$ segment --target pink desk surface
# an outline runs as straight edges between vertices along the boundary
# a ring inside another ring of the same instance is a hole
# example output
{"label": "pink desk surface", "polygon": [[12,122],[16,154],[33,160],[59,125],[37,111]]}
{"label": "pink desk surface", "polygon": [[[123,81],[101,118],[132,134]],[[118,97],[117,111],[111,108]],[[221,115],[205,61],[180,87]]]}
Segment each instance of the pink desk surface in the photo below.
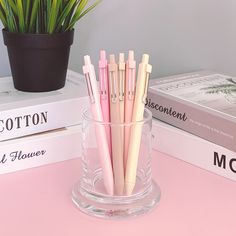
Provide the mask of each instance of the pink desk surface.
{"label": "pink desk surface", "polygon": [[70,200],[71,188],[72,184],[78,179],[79,175],[80,163],[79,159],[41,167],[6,175],[0,176],[0,236],[62,236],[97,235],[122,236],[127,235],[138,236],[144,235],[148,236],[152,235],[159,236],[173,235],[188,236],[194,235],[205,236],[224,236],[236,236],[236,183],[190,165],[178,160],[153,151],[153,161],[154,177],[158,182],[162,190],[162,198],[158,207],[148,215],[137,218],[124,221],[109,221],[92,218],[79,212],[74,206]]}

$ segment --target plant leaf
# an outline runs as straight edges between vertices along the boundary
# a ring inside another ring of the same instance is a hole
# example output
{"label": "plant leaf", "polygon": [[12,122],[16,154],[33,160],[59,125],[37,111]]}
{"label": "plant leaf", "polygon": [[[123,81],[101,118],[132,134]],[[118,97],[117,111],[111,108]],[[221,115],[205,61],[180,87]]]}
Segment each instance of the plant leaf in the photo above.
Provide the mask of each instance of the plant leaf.
{"label": "plant leaf", "polygon": [[56,23],[58,15],[60,5],[62,0],[53,0],[51,8],[51,13],[49,19],[47,32],[50,34],[51,34],[55,31]]}
{"label": "plant leaf", "polygon": [[15,15],[16,13],[16,16],[18,12],[17,11],[17,7],[14,1],[12,0],[8,0],[9,4],[11,8]]}
{"label": "plant leaf", "polygon": [[9,31],[10,32],[18,32],[18,28],[16,22],[15,17],[13,13],[13,11],[8,1],[9,0],[2,0],[2,6],[4,6],[6,14],[7,28]]}
{"label": "plant leaf", "polygon": [[70,12],[65,19],[64,23],[63,21],[62,31],[65,31],[68,27],[70,23],[76,8],[78,4],[77,0],[76,2],[73,6]]}
{"label": "plant leaf", "polygon": [[52,2],[51,1],[53,0],[46,0],[46,22],[50,21],[49,20],[51,10],[51,6]]}
{"label": "plant leaf", "polygon": [[17,4],[18,19],[19,23],[19,30],[21,33],[25,32],[25,23],[24,14],[22,0],[17,0],[16,4]]}
{"label": "plant leaf", "polygon": [[0,0],[0,19],[2,22],[4,27],[6,28],[7,26],[7,21],[5,16],[5,12],[1,4],[2,4]]}
{"label": "plant leaf", "polygon": [[80,0],[79,4],[78,5],[76,11],[75,9],[75,14],[73,15],[72,22],[75,21],[76,18],[80,16],[81,13],[86,6],[88,4],[89,0]]}
{"label": "plant leaf", "polygon": [[[84,16],[98,5],[101,1],[102,0],[99,0],[97,1],[85,10],[83,12],[83,10],[85,6],[81,7],[82,8],[78,10],[73,17],[71,21],[71,22],[67,28],[67,30],[72,30],[76,22]],[[84,3],[85,1],[87,2],[89,1],[85,0]]]}
{"label": "plant leaf", "polygon": [[40,0],[39,3],[38,18],[38,22],[37,20],[38,26],[38,30],[40,33],[44,33],[45,31],[45,24],[44,9],[44,0]]}
{"label": "plant leaf", "polygon": [[29,23],[28,24],[29,20],[29,16],[31,8],[31,0],[26,0],[24,10],[25,8],[24,12],[25,10],[25,17],[26,31],[28,31],[28,27]]}
{"label": "plant leaf", "polygon": [[57,20],[57,25],[56,29],[57,33],[59,31],[61,27],[63,22],[64,22],[66,18],[70,13],[73,7],[77,1],[78,0],[72,0],[68,1],[68,2],[64,8],[64,9],[59,17],[58,22]]}
{"label": "plant leaf", "polygon": [[84,11],[82,13],[76,21],[78,21],[80,19],[92,10],[102,1],[100,0],[97,1],[92,5]]}
{"label": "plant leaf", "polygon": [[70,30],[74,27],[75,23],[90,11],[97,5],[102,1],[98,0],[92,5],[86,9],[86,7],[90,0],[0,0],[0,19],[5,27],[9,32],[32,33],[48,33],[50,34],[58,32],[62,32]]}
{"label": "plant leaf", "polygon": [[37,18],[37,14],[39,6],[39,1],[41,0],[34,0],[34,2],[32,8],[32,12],[30,18],[29,32],[33,33],[34,32],[37,30],[34,28],[36,25]]}

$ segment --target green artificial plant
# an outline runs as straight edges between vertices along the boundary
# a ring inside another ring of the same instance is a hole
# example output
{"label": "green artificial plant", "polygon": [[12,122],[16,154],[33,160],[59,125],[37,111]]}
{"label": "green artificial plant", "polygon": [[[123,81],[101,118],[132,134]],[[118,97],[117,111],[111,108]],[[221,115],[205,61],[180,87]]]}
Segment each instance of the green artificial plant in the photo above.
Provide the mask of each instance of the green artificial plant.
{"label": "green artificial plant", "polygon": [[63,32],[72,30],[77,21],[79,20],[90,11],[99,4],[100,0],[96,1],[88,7],[89,0],[0,0],[0,19],[2,23],[6,30],[10,32],[23,33],[33,33],[50,34]]}

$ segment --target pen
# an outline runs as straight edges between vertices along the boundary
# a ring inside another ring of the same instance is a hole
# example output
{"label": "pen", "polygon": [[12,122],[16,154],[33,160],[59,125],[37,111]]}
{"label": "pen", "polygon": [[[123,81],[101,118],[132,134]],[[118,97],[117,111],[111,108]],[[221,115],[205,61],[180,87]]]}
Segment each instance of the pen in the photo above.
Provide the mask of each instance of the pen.
{"label": "pen", "polygon": [[[132,193],[135,186],[138,161],[140,147],[142,132],[142,123],[138,123],[131,127],[130,141],[129,146],[127,163],[125,177],[125,191],[128,196]],[[144,109],[147,95],[149,76],[152,70],[152,66],[149,63],[149,55],[143,54],[142,61],[139,65],[138,76],[136,87],[135,99],[134,103],[132,119],[132,122],[138,122],[143,120]]]}
{"label": "pen", "polygon": [[120,53],[119,56],[118,70],[119,86],[119,96],[120,114],[120,123],[124,123],[124,110],[125,106],[124,102],[124,98],[125,80],[125,58],[124,53]]}
{"label": "pen", "polygon": [[[104,122],[108,123],[109,121],[110,123],[110,117],[109,98],[109,93],[108,74],[108,63],[106,57],[106,52],[103,50],[100,51],[99,70],[99,75],[100,95],[100,100],[103,117]],[[105,128],[106,128],[106,132],[108,143],[110,155],[111,155],[111,139],[110,128],[108,124]]]}
{"label": "pen", "polygon": [[108,65],[110,93],[110,116],[112,125],[111,126],[111,130],[112,152],[113,171],[114,177],[114,184],[115,194],[120,195],[122,195],[124,190],[124,170],[123,161],[122,140],[122,136],[121,138],[122,133],[120,127],[120,107],[119,103],[118,80],[118,67],[115,61],[115,57],[114,55],[110,55],[110,61]]}
{"label": "pen", "polygon": [[[108,142],[107,141],[106,132],[104,126],[96,123],[95,127],[96,141],[97,141],[98,153],[100,160],[101,165],[104,184],[106,190],[109,195],[113,195],[114,189],[113,176],[111,160],[109,152]],[[89,57],[88,55],[84,57],[85,64],[83,67],[83,72],[86,79],[91,108],[92,115],[94,120],[103,122],[102,109],[101,111],[100,98],[97,83],[94,67],[91,63],[90,56]]]}
{"label": "pen", "polygon": [[[134,51],[129,51],[128,55],[128,59],[126,63],[126,70],[125,89],[125,123],[127,124],[131,122],[132,120],[133,107],[135,91],[136,69],[136,62],[134,59]],[[132,127],[126,126],[125,125],[124,144],[124,169],[126,169],[126,165],[128,156],[128,152],[130,136],[130,128]]]}
{"label": "pen", "polygon": [[[125,106],[124,99],[125,81],[125,72],[126,67],[125,62],[125,57],[124,53],[120,53],[119,56],[118,71],[119,89],[119,97],[120,115],[120,123],[123,124],[124,124],[124,112]],[[121,132],[122,146],[123,164],[123,169],[124,167],[124,127],[125,126],[121,125]]]}

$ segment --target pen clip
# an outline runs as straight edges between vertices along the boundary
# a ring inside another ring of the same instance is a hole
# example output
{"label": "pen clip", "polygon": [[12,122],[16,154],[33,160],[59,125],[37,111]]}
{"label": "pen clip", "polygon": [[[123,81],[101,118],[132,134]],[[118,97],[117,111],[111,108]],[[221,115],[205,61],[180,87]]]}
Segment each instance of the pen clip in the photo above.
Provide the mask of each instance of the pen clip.
{"label": "pen clip", "polygon": [[148,90],[149,78],[150,75],[152,70],[152,66],[149,64],[146,65],[145,76],[145,83],[143,96],[142,101],[145,105],[146,102],[147,94]]}
{"label": "pen clip", "polygon": [[117,101],[117,88],[115,76],[115,72],[114,71],[110,71],[110,75],[111,81],[110,80],[111,85],[110,87],[111,89],[110,94],[112,103],[116,103]]}
{"label": "pen clip", "polygon": [[119,70],[119,100],[122,101],[124,100],[124,96],[125,86],[124,82],[125,84],[125,70]]}
{"label": "pen clip", "polygon": [[128,82],[128,96],[129,100],[133,100],[134,99],[135,87],[135,68],[131,68],[129,69],[130,71],[130,76]]}
{"label": "pen clip", "polygon": [[100,71],[101,69],[100,73],[102,73],[101,79],[102,78],[100,82],[100,86],[101,98],[103,99],[107,99],[108,93],[108,87],[106,82],[105,79],[107,77],[106,72],[106,68],[101,68]]}
{"label": "pen clip", "polygon": [[85,76],[88,90],[89,98],[90,96],[90,101],[92,104],[96,102],[95,101],[93,90],[92,87],[91,80],[89,72],[88,72],[84,74]]}

